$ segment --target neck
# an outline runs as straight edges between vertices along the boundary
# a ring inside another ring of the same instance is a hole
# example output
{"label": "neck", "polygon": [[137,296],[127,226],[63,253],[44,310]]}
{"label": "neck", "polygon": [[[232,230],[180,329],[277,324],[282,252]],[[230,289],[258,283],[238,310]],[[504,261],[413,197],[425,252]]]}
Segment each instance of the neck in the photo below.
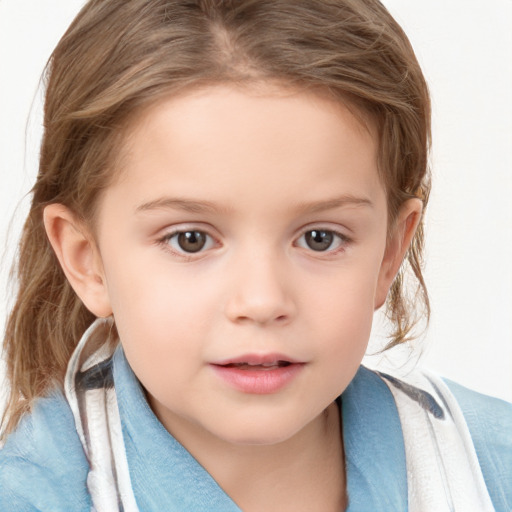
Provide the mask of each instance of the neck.
{"label": "neck", "polygon": [[186,446],[192,454],[211,475],[223,489],[245,512],[258,511],[282,511],[293,510],[294,512],[316,510],[339,512],[346,507],[344,461],[339,409],[334,402],[318,417],[291,438],[283,442],[271,445],[243,446],[230,444],[217,439],[213,440],[202,437],[199,442],[192,447]]}

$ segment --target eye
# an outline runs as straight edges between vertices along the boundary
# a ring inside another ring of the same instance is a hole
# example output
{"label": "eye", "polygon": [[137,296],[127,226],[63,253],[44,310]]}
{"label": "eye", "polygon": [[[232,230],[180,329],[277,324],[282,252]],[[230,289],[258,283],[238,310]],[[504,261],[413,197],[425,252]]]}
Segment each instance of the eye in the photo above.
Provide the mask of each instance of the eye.
{"label": "eye", "polygon": [[332,230],[318,229],[314,229],[306,232],[298,239],[297,244],[300,247],[313,250],[313,251],[320,252],[333,251],[340,248],[343,244],[348,242],[348,239],[343,235]]}
{"label": "eye", "polygon": [[163,241],[167,243],[173,250],[179,253],[196,253],[202,250],[207,249],[213,246],[214,242],[211,236],[201,231],[193,230],[186,230],[173,233],[166,236]]}

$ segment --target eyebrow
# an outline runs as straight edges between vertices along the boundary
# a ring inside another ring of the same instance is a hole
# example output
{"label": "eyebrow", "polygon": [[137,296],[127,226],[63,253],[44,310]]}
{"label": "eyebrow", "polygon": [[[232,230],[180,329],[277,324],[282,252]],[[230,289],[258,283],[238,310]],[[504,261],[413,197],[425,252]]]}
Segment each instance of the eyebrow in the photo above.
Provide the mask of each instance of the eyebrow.
{"label": "eyebrow", "polygon": [[[202,213],[231,212],[231,208],[220,207],[214,203],[209,201],[203,201],[181,198],[163,197],[142,204],[136,208],[136,212],[144,212],[153,210],[166,209],[182,210],[193,213]],[[337,197],[325,200],[298,203],[293,209],[301,213],[316,213],[347,206],[360,206],[373,207],[372,201],[368,198],[349,195],[344,195]]]}
{"label": "eyebrow", "polygon": [[169,209],[182,210],[194,213],[215,213],[221,209],[211,202],[207,201],[200,201],[181,198],[164,197],[144,203],[136,208],[136,212],[142,212],[161,209]]}
{"label": "eyebrow", "polygon": [[316,213],[347,206],[364,206],[373,208],[373,202],[369,199],[365,197],[359,197],[348,194],[330,199],[318,201],[306,202],[300,203],[296,206],[296,210],[304,213]]}

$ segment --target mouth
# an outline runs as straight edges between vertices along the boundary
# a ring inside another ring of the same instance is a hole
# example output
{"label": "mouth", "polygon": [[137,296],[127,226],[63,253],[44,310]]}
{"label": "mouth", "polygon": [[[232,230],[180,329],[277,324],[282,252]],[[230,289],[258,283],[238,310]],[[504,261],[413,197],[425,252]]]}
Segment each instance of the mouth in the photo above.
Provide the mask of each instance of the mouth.
{"label": "mouth", "polygon": [[268,394],[275,393],[279,391],[290,384],[301,372],[306,363],[289,358],[279,354],[268,354],[266,355],[245,355],[238,358],[211,363],[211,366],[219,377],[231,387],[245,393],[256,394]]}

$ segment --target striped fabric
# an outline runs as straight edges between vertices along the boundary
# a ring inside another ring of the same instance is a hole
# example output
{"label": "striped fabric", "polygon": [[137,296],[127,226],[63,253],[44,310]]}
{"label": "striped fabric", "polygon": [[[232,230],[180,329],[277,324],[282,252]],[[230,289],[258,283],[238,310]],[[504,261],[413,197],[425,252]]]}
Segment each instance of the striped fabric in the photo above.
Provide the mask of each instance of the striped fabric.
{"label": "striped fabric", "polygon": [[137,512],[138,508],[132,490],[122,434],[121,423],[114,384],[112,358],[114,347],[108,342],[113,322],[109,319],[98,319],[86,331],[70,360],[65,381],[65,394],[73,413],[77,430],[90,466],[87,484],[92,500],[94,512]]}

